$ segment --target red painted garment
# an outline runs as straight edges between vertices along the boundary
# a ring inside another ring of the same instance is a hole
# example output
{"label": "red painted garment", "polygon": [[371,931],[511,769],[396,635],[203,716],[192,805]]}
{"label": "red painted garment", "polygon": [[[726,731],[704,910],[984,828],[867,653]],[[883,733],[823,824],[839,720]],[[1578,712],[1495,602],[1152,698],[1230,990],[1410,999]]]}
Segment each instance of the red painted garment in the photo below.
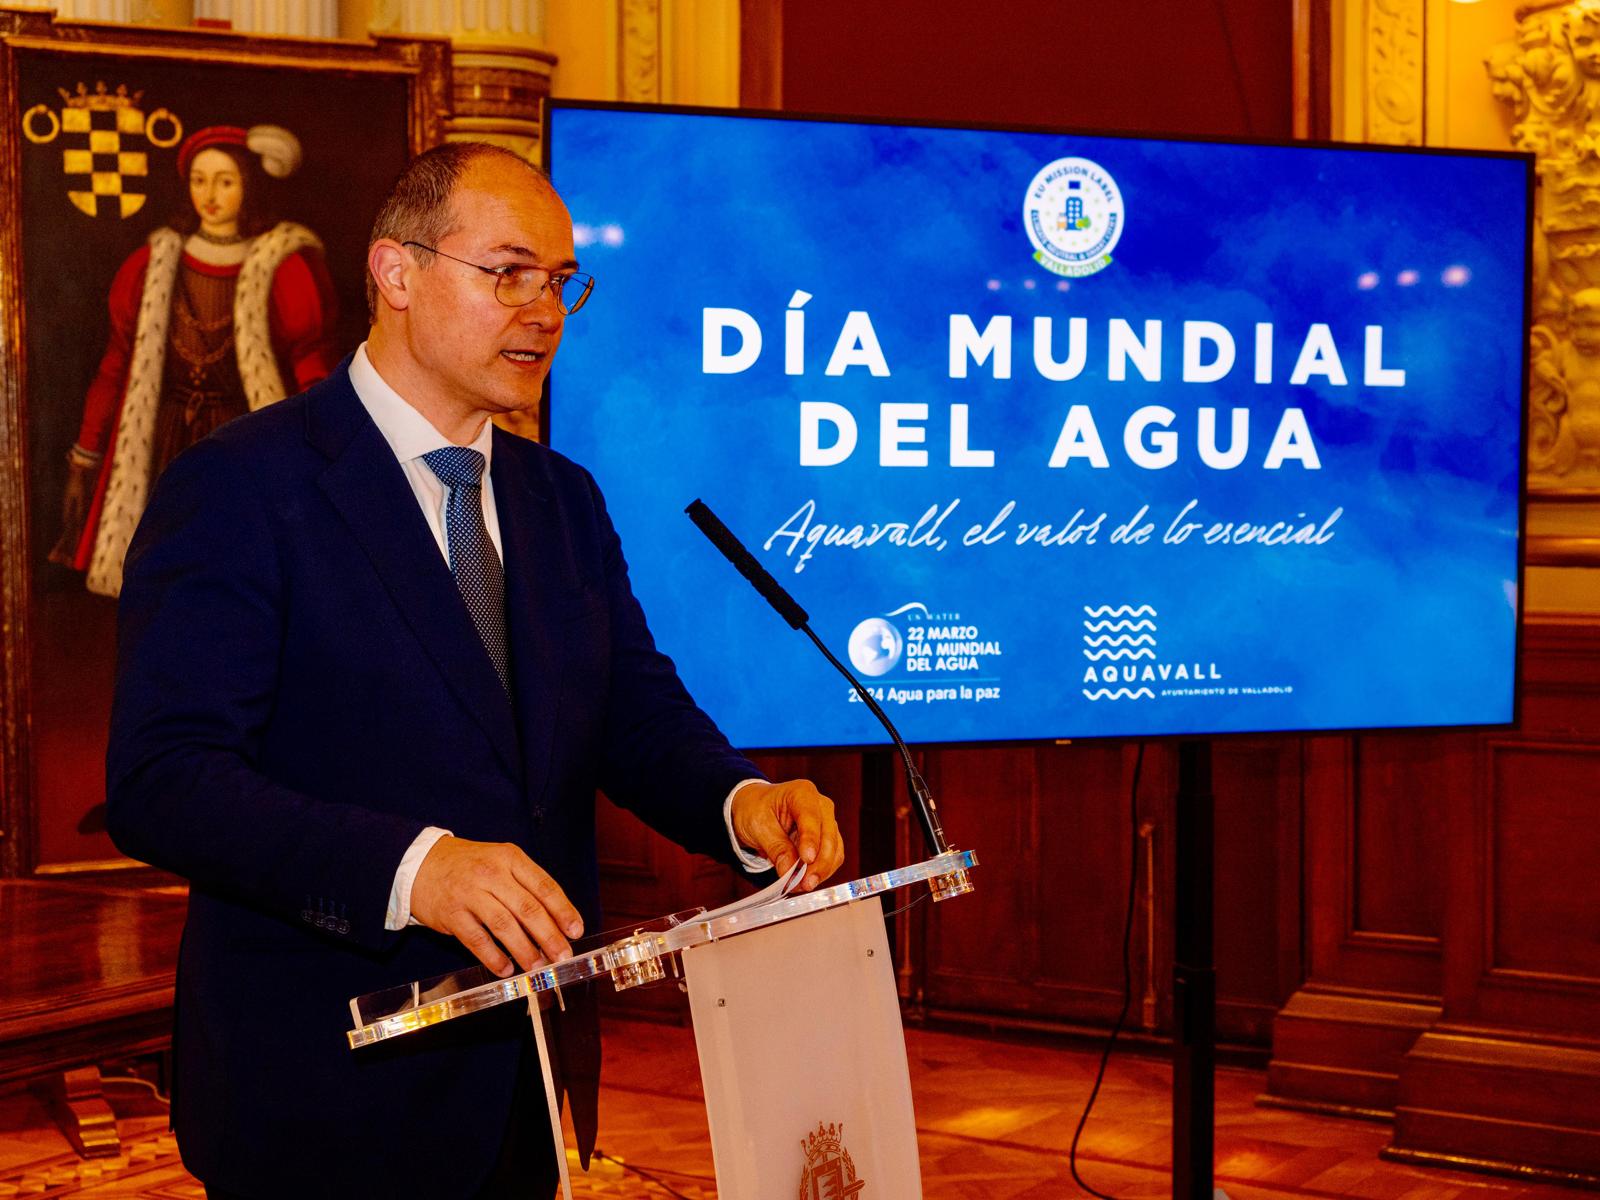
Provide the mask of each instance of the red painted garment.
{"label": "red painted garment", "polygon": [[[88,570],[106,489],[109,481],[118,420],[125,394],[150,250],[146,243],[129,256],[114,277],[109,294],[110,335],[106,350],[88,390],[77,442],[83,449],[104,455],[88,517],[74,556],[74,569]],[[328,376],[338,363],[332,337],[337,323],[334,284],[319,253],[302,251],[289,255],[276,269],[269,297],[269,331],[287,394],[294,394]],[[184,252],[180,268],[215,277],[238,276],[240,265],[220,266],[207,264]]]}

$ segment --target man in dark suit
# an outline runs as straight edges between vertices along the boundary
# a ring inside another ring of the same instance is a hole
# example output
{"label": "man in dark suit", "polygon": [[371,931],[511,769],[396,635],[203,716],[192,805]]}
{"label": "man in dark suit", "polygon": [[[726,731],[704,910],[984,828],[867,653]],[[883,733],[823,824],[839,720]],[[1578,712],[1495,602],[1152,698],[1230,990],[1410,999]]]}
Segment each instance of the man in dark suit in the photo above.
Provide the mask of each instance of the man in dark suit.
{"label": "man in dark suit", "polygon": [[[650,638],[602,499],[588,473],[554,452],[497,430],[488,417],[534,409],[567,317],[587,296],[565,207],[541,174],[496,147],[454,144],[431,151],[409,167],[380,213],[369,251],[374,322],[368,342],[322,385],[226,426],[175,461],[159,481],[128,555],[122,594],[118,679],[108,763],[110,829],[120,848],[192,881],[178,980],[173,1118],[186,1163],[214,1196],[548,1197],[554,1160],[525,1018],[510,1007],[355,1053],[346,1048],[350,997],[482,963],[503,976],[570,953],[569,939],[596,927],[598,900],[593,798],[597,787],[688,848],[757,870],[807,862],[804,886],[814,887],[843,860],[831,803],[805,781],[768,784],[696,707]],[[593,1011],[572,996],[558,1046],[582,1141],[592,1145]]]}

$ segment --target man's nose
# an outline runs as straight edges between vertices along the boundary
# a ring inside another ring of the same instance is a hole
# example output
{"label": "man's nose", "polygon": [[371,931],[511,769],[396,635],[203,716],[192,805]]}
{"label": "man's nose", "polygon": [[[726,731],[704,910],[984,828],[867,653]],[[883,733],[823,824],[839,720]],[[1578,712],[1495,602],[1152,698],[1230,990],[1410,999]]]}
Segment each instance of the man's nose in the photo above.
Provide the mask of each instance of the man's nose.
{"label": "man's nose", "polygon": [[535,299],[524,305],[518,311],[519,320],[522,324],[548,329],[558,328],[564,319],[553,287],[547,285]]}

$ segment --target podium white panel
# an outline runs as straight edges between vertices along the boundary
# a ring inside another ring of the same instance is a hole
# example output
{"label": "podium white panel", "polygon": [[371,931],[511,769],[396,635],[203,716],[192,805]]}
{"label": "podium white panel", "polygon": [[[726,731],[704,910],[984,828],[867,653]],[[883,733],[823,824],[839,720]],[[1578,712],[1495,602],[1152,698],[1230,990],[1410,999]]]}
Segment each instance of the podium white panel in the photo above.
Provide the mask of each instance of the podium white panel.
{"label": "podium white panel", "polygon": [[719,1194],[746,1200],[920,1200],[922,1194],[913,1107],[896,988],[880,900],[876,896],[795,919],[754,933],[691,947],[682,953],[706,1099]]}

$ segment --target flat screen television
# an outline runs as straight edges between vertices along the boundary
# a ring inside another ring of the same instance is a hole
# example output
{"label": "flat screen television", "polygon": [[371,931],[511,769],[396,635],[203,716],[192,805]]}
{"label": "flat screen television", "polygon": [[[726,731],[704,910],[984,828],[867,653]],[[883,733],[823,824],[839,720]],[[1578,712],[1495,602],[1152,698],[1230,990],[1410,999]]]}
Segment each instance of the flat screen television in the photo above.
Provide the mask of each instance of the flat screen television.
{"label": "flat screen television", "polygon": [[548,166],[574,217],[579,260],[599,281],[589,305],[567,322],[548,403],[548,442],[595,473],[655,635],[702,706],[745,748],[880,745],[881,729],[811,645],[784,625],[683,515],[701,497],[812,615],[812,627],[863,679],[912,743],[1499,725],[1514,720],[1520,595],[1531,163],[1524,155],[1147,138],[555,103],[548,114]]}

